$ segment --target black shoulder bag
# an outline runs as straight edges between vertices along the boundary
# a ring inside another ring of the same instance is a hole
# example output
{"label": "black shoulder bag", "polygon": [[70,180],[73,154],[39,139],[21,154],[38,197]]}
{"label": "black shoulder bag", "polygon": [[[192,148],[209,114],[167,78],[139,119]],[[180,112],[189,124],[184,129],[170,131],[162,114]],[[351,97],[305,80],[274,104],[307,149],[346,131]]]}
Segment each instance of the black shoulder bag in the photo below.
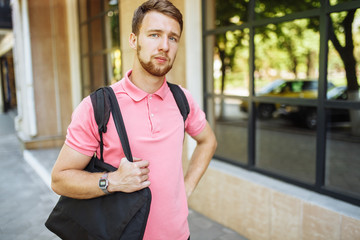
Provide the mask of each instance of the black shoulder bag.
{"label": "black shoulder bag", "polygon": [[[151,201],[151,193],[149,187],[139,191],[131,193],[118,192],[100,197],[91,199],[77,199],[61,196],[58,202],[51,213],[45,224],[48,229],[56,234],[63,239],[76,240],[82,239],[117,240],[139,240],[143,238],[149,212]],[[96,118],[106,115],[101,113],[107,108],[103,104],[109,104],[121,142],[125,155],[129,161],[133,160],[120,110],[113,90],[109,86],[96,91],[97,103],[95,114],[100,113]],[[94,156],[88,165],[85,170],[89,172],[105,172],[114,171],[117,169],[103,161],[102,151],[103,145],[101,132],[100,136],[101,140],[100,146],[101,150],[101,155],[100,159]],[[98,125],[99,131],[106,132],[106,123]]]}

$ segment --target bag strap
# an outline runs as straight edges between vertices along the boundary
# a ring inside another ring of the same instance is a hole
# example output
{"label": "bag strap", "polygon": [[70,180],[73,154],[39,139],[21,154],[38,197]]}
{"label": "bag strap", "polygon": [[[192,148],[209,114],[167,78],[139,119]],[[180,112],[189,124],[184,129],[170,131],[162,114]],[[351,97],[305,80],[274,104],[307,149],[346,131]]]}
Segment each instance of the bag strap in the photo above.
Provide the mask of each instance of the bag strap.
{"label": "bag strap", "polygon": [[184,122],[185,122],[190,111],[189,105],[186,97],[183,91],[178,85],[167,82],[168,85],[173,95],[180,112],[183,117]]}
{"label": "bag strap", "polygon": [[106,133],[107,129],[107,124],[109,120],[110,114],[110,108],[108,99],[105,96],[105,94],[102,88],[100,88],[94,92],[90,95],[91,100],[94,111],[94,115],[96,122],[98,126],[98,130],[100,138],[100,160],[104,162],[103,155],[103,133]]}
{"label": "bag strap", "polygon": [[120,140],[125,155],[128,160],[128,161],[133,162],[133,159],[125,127],[119,105],[115,94],[112,88],[110,87],[103,87],[104,90],[109,99],[110,104],[110,108],[112,113],[115,124]]}

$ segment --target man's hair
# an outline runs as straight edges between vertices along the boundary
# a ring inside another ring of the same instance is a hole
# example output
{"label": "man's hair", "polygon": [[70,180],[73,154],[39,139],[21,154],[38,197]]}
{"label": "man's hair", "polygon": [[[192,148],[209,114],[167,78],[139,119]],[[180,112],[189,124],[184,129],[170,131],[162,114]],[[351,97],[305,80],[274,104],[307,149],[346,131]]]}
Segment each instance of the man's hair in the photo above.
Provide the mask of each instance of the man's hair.
{"label": "man's hair", "polygon": [[183,28],[183,24],[182,15],[178,8],[175,7],[170,1],[166,0],[149,0],[145,2],[135,10],[132,22],[132,32],[136,35],[138,35],[142,22],[146,14],[151,11],[155,11],[163,14],[174,19],[179,23],[181,32]]}

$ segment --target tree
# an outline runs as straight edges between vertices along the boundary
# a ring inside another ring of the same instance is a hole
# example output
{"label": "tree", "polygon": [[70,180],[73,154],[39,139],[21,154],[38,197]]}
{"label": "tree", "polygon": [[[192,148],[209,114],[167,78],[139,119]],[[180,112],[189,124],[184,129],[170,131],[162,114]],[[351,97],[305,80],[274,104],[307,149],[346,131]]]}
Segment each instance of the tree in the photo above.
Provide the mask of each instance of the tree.
{"label": "tree", "polygon": [[[338,53],[340,57],[343,62],[346,75],[348,95],[348,100],[359,100],[359,86],[357,77],[356,72],[356,65],[357,63],[354,54],[354,47],[352,26],[355,18],[356,8],[348,11],[343,14],[337,14],[336,20],[329,16],[329,39]],[[355,110],[351,110],[350,113],[352,124],[352,133],[355,135],[360,135],[360,118],[359,111]],[[343,35],[344,37],[344,43],[342,46],[339,37]]]}

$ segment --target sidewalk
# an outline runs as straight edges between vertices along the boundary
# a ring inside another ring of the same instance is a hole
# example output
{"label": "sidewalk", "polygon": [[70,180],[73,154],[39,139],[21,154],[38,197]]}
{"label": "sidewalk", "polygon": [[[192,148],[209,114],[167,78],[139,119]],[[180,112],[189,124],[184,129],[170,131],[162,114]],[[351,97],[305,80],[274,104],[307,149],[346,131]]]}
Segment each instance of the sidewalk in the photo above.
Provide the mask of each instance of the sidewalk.
{"label": "sidewalk", "polygon": [[[55,240],[60,239],[45,228],[44,223],[59,197],[52,192],[49,185],[51,169],[56,159],[59,149],[26,150],[22,151],[14,130],[13,121],[9,114],[0,114],[0,188],[1,192],[0,201],[0,214],[2,217],[0,220],[0,239],[5,240]],[[247,240],[235,232],[217,223],[190,209],[189,212],[189,222],[192,240]]]}

